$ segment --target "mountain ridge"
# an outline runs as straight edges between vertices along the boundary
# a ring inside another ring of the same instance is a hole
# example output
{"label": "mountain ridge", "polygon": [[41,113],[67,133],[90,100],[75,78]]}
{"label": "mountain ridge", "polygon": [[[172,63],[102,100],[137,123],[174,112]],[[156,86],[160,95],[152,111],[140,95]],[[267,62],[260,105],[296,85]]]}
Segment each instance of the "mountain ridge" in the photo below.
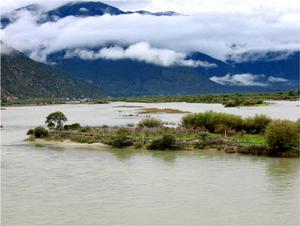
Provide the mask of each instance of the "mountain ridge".
{"label": "mountain ridge", "polygon": [[44,97],[67,98],[85,98],[90,97],[95,98],[104,96],[103,92],[98,88],[83,81],[72,77],[52,66],[37,62],[32,60],[24,54],[6,45],[1,42],[1,99],[10,99]]}
{"label": "mountain ridge", "polygon": [[141,15],[162,16],[177,16],[182,14],[173,11],[157,12],[151,12],[143,10],[131,11],[123,11],[118,8],[101,2],[91,1],[86,2],[84,1],[73,2],[69,2],[48,11],[43,9],[42,5],[38,4],[32,4],[22,7],[16,9],[12,11],[1,16],[1,26],[3,29],[13,22],[18,19],[18,12],[27,11],[34,15],[40,14],[39,18],[37,22],[39,23],[43,23],[51,21],[56,21],[57,19],[61,19],[68,16],[78,16],[82,17],[93,16],[101,16],[107,14],[114,16],[119,15],[123,15],[136,13]]}

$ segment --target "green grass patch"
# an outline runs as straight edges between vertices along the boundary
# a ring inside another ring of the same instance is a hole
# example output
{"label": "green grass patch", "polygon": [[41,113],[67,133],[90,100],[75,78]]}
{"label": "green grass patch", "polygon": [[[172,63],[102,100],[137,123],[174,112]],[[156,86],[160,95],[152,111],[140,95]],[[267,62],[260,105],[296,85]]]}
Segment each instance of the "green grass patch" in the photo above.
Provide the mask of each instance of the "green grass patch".
{"label": "green grass patch", "polygon": [[266,144],[266,141],[264,136],[260,134],[248,134],[240,135],[241,134],[230,137],[230,139],[239,143],[242,145],[244,144],[245,145],[249,144],[264,145]]}

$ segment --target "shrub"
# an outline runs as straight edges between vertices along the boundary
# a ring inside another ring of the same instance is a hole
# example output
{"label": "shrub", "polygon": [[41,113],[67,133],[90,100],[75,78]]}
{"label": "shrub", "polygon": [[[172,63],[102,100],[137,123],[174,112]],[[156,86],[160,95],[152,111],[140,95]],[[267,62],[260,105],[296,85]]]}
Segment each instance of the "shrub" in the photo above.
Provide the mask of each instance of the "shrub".
{"label": "shrub", "polygon": [[297,124],[291,121],[287,120],[277,120],[273,121],[267,126],[265,134],[266,137],[266,141],[268,145],[271,150],[270,154],[273,155],[280,155],[293,149],[298,148],[299,142],[299,136]]}
{"label": "shrub", "polygon": [[204,141],[198,141],[194,143],[193,142],[193,147],[199,149],[204,149],[206,145]]}
{"label": "shrub", "polygon": [[234,107],[238,106],[237,102],[236,102],[232,100],[228,100],[228,101],[223,102],[224,107]]}
{"label": "shrub", "polygon": [[34,134],[34,129],[30,129],[27,131],[27,135],[31,135]]}
{"label": "shrub", "polygon": [[198,140],[199,139],[203,141],[206,141],[208,138],[208,133],[206,132],[200,132],[198,136]]}
{"label": "shrub", "polygon": [[82,128],[81,126],[80,131],[81,132],[85,133],[86,132],[90,132],[91,131],[91,127],[87,126]]}
{"label": "shrub", "polygon": [[48,135],[48,130],[41,126],[39,126],[34,129],[32,129],[28,130],[27,135],[34,135],[34,137],[38,138],[47,137]]}
{"label": "shrub", "polygon": [[131,132],[128,130],[124,128],[119,128],[121,129],[118,129],[115,135],[111,138],[111,142],[109,143],[113,146],[111,147],[120,148],[126,147],[134,144],[134,140],[131,135]]}
{"label": "shrub", "polygon": [[298,130],[300,133],[300,117],[296,122],[297,128],[298,126]]}
{"label": "shrub", "polygon": [[148,118],[144,119],[138,123],[138,127],[142,127],[151,128],[161,127],[163,125],[162,121],[154,118]]}
{"label": "shrub", "polygon": [[228,129],[239,130],[241,130],[243,122],[243,119],[239,116],[230,114],[220,113],[209,111],[207,112],[190,114],[183,117],[181,121],[181,124],[187,128],[204,128],[210,132],[215,132],[218,130],[223,130],[220,127]]}
{"label": "shrub", "polygon": [[167,135],[163,135],[162,137],[152,141],[147,147],[147,149],[154,150],[174,150],[178,149],[178,143],[177,145],[176,139],[174,135],[166,134]]}
{"label": "shrub", "polygon": [[77,130],[81,128],[81,125],[78,123],[73,123],[75,124],[65,125],[64,128],[66,130]]}
{"label": "shrub", "polygon": [[272,121],[271,118],[268,117],[264,115],[256,115],[256,116],[252,118],[253,117],[246,118],[244,121],[244,129],[249,133],[257,134],[259,133],[263,133],[265,130],[268,124]]}

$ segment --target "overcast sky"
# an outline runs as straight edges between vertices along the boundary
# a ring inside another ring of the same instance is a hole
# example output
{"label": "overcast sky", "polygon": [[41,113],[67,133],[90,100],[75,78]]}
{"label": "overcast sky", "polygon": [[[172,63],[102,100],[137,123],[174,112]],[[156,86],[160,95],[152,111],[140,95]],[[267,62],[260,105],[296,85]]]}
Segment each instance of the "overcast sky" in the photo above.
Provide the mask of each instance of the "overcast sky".
{"label": "overcast sky", "polygon": [[[158,0],[142,0],[138,1],[112,0],[103,1],[124,10],[134,10],[165,11],[172,10],[184,14],[184,16],[165,17],[145,16],[134,14],[130,15],[112,16],[107,15],[98,17],[79,18],[69,17],[41,25],[36,23],[36,18],[26,13],[21,14],[18,21],[1,31],[1,39],[21,51],[32,51],[31,58],[43,60],[48,54],[65,48],[78,49],[75,53],[88,53],[81,50],[87,47],[104,46],[108,43],[115,43],[115,47],[108,50],[113,51],[119,50],[119,55],[125,57],[132,56],[132,49],[136,50],[133,57],[138,58],[138,49],[143,57],[146,46],[150,53],[154,53],[146,59],[154,59],[155,53],[162,54],[178,61],[185,54],[195,51],[199,51],[223,60],[230,54],[237,55],[246,51],[291,50],[299,50],[300,44],[300,0],[294,0]],[[54,8],[68,1],[1,0],[2,13],[32,3],[39,3],[48,8]],[[101,56],[109,51],[105,50],[93,56]],[[125,44],[129,49],[120,50]],[[188,62],[180,62],[185,64]]]}
{"label": "overcast sky", "polygon": [[[124,10],[136,10],[141,9],[155,11],[164,11],[171,10],[179,12],[188,14],[202,12],[240,12],[249,13],[255,11],[265,11],[266,14],[268,11],[279,12],[283,12],[287,13],[291,17],[299,17],[300,1],[296,0],[106,0],[102,2],[104,2],[120,8]],[[6,12],[12,9],[23,6],[33,3],[38,3],[46,5],[49,7],[55,7],[69,1],[65,0],[60,1],[56,0],[1,0],[1,6],[2,12]],[[83,0],[88,1],[90,0]]]}

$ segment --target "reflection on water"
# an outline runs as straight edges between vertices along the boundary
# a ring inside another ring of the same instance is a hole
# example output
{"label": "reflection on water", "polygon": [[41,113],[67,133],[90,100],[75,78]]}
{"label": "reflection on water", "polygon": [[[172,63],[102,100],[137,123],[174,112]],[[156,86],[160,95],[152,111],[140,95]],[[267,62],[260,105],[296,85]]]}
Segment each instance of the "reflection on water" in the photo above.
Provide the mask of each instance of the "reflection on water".
{"label": "reflection on water", "polygon": [[[55,106],[38,107],[39,111],[34,107],[14,108],[2,111],[2,121],[5,126],[2,132],[1,164],[2,184],[2,225],[144,225],[299,225],[299,159],[269,158],[208,151],[204,152],[169,152],[138,150],[117,150],[106,148],[101,150],[78,148],[59,148],[49,145],[41,146],[29,145],[24,141],[26,129],[43,123],[44,116],[56,108]],[[90,106],[58,106],[71,120],[89,124],[92,116],[94,125],[108,124],[110,116],[112,124],[127,124],[132,119],[126,119],[106,106],[92,105]],[[179,116],[167,116],[163,114],[156,116],[177,121]],[[129,108],[124,110],[126,114],[135,109]],[[85,118],[80,118],[84,112]]]}

